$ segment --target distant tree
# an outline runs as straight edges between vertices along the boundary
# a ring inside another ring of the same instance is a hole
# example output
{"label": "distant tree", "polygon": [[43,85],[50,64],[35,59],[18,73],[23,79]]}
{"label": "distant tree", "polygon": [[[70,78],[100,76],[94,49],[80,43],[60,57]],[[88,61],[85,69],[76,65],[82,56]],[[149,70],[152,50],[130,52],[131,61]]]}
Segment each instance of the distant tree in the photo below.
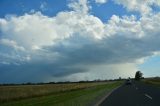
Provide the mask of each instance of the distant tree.
{"label": "distant tree", "polygon": [[117,80],[119,81],[123,79],[121,78],[120,76]]}
{"label": "distant tree", "polygon": [[140,80],[141,79],[143,74],[139,71],[137,71],[135,75],[135,80]]}

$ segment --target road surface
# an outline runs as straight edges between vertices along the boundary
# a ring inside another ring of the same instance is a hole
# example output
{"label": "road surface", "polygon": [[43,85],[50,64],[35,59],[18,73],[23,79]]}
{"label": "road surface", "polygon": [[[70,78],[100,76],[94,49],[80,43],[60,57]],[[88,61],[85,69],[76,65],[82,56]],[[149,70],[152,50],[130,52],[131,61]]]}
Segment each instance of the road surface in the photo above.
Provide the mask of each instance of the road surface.
{"label": "road surface", "polygon": [[160,88],[154,87],[153,86],[144,84],[145,83],[137,82],[133,81],[132,84],[133,85],[125,85],[125,84],[121,86],[121,87],[117,89],[103,101],[100,105],[101,106],[160,106]]}

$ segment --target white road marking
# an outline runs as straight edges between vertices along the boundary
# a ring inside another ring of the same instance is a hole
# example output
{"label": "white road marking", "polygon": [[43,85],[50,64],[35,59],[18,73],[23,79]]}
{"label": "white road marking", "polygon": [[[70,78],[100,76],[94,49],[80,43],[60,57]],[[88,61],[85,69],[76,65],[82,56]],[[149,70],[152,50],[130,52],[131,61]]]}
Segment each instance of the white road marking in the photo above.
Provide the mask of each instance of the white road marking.
{"label": "white road marking", "polygon": [[152,99],[152,97],[147,94],[144,95],[150,99]]}

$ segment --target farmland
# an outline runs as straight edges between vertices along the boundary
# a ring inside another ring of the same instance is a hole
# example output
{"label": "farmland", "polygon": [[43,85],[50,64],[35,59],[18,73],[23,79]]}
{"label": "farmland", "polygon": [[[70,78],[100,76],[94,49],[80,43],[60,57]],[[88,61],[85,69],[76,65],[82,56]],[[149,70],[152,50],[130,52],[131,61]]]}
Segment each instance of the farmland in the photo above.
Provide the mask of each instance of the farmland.
{"label": "farmland", "polygon": [[122,82],[98,82],[92,83],[94,82],[90,83],[80,83],[60,84],[54,84],[34,85],[28,85],[8,86],[0,86],[0,105],[3,106],[17,106],[21,105],[26,106],[30,105],[31,106],[39,105],[46,106],[55,105],[64,106],[82,106],[89,105],[95,103],[103,96],[109,92],[113,89],[121,85]]}
{"label": "farmland", "polygon": [[156,78],[149,78],[142,80],[147,84],[149,84],[155,86],[160,87],[160,78],[158,77]]}

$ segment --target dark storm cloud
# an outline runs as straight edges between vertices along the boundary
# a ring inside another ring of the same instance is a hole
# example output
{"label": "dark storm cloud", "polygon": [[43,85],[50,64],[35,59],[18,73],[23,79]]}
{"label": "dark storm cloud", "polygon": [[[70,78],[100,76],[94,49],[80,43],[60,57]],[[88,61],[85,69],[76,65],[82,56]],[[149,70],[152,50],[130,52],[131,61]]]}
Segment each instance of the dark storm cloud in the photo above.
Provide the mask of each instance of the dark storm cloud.
{"label": "dark storm cloud", "polygon": [[[160,42],[158,41],[159,37],[156,38],[152,36],[148,38],[140,39],[135,38],[135,39],[128,38],[124,36],[120,36],[116,35],[118,36],[113,36],[99,41],[95,41],[90,39],[85,39],[82,37],[78,36],[74,36],[67,39],[53,46],[45,46],[41,49],[47,53],[58,53],[59,57],[55,60],[54,61],[54,56],[50,56],[48,57],[52,59],[49,61],[44,60],[46,59],[45,55],[43,54],[44,58],[38,55],[34,55],[34,57],[38,59],[34,61],[19,65],[0,65],[1,73],[2,78],[1,76],[0,82],[9,82],[12,78],[12,81],[17,82],[33,81],[37,82],[39,81],[43,81],[47,79],[47,77],[62,77],[77,73],[87,72],[88,71],[85,67],[81,67],[82,65],[84,66],[96,64],[102,64],[106,63],[107,64],[126,63],[130,63],[134,62],[138,59],[144,57],[153,55],[153,52],[156,51],[160,50],[159,46]],[[156,42],[152,42],[150,39],[154,40]],[[76,38],[74,37],[78,37],[78,39]],[[39,50],[39,54],[41,53]]]}
{"label": "dark storm cloud", "polygon": [[132,39],[121,36],[112,36],[114,37],[107,38],[97,42],[91,41],[84,41],[88,43],[84,43],[82,41],[79,47],[75,46],[71,46],[73,45],[77,45],[77,43],[75,42],[71,42],[70,40],[75,38],[70,38],[62,42],[68,42],[70,46],[69,47],[65,45],[67,43],[61,44],[63,43],[57,44],[57,46],[45,48],[51,52],[58,52],[61,56],[58,62],[60,63],[64,63],[68,65],[79,64],[97,64],[106,63],[110,64],[124,62],[134,62],[135,60],[140,58],[143,57],[152,55],[154,51],[158,51],[159,49],[158,45],[157,47],[155,46],[160,44],[159,42],[155,42],[151,44],[150,39],[149,41],[146,39]]}
{"label": "dark storm cloud", "polygon": [[12,64],[8,65],[0,65],[1,72],[1,76],[0,81],[2,83],[9,83],[13,82],[17,83],[28,82],[41,82],[45,81],[49,78],[52,77],[56,78],[57,77],[61,77],[70,75],[74,73],[80,73],[86,71],[82,68],[76,68],[71,66],[70,68],[68,65],[68,67],[63,64],[51,63],[53,64],[43,61],[39,62],[33,63],[27,63],[19,65]]}

